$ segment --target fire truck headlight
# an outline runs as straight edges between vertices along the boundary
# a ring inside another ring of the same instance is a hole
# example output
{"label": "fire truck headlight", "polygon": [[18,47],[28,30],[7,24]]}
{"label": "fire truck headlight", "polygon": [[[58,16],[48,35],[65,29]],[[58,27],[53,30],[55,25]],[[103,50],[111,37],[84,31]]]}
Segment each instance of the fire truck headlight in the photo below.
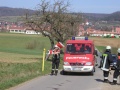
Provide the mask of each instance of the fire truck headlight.
{"label": "fire truck headlight", "polygon": [[91,62],[87,62],[86,65],[92,65],[92,63]]}
{"label": "fire truck headlight", "polygon": [[64,62],[64,65],[69,65],[69,63],[68,62]]}
{"label": "fire truck headlight", "polygon": [[115,65],[116,65],[116,62],[112,63]]}

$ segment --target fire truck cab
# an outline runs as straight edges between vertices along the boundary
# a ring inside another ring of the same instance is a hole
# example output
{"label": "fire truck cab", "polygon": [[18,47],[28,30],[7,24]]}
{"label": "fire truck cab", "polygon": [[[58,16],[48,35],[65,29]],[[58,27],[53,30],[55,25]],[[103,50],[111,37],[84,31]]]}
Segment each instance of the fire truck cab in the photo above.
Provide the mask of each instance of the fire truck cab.
{"label": "fire truck cab", "polygon": [[63,63],[64,61],[63,68],[63,75],[66,74],[68,73],[66,72],[88,72],[92,75],[94,75],[95,69],[96,59],[95,54],[95,50],[94,43],[93,41],[88,39],[88,37],[72,37],[72,39],[71,40],[67,40],[66,43],[65,49],[64,52]]}

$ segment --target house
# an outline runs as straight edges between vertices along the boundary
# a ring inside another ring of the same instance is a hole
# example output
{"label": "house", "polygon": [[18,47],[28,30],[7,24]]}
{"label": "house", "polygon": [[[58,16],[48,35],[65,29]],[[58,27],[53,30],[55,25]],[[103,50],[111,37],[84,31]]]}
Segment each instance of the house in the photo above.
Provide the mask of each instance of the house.
{"label": "house", "polygon": [[29,34],[39,34],[41,33],[34,30],[29,27],[30,28],[21,26],[17,25],[12,24],[14,25],[9,25],[7,26],[7,30],[11,33],[16,33]]}
{"label": "house", "polygon": [[30,27],[26,27],[25,30],[25,34],[42,34],[36,30],[35,30]]}
{"label": "house", "polygon": [[13,25],[9,25],[8,24],[7,29],[10,33],[25,33],[25,28],[21,26]]}
{"label": "house", "polygon": [[79,31],[78,36],[85,35],[86,32],[87,35],[94,36],[101,36],[99,37],[105,36],[105,37],[109,35],[109,36],[113,37],[117,35],[120,35],[120,27],[116,27],[115,31],[114,29],[111,31],[107,31],[95,30],[95,29],[90,27],[85,30],[83,27],[85,26],[79,26]]}
{"label": "house", "polygon": [[41,33],[34,30],[26,29],[25,32],[25,34],[41,34]]}
{"label": "house", "polygon": [[116,33],[120,35],[120,27],[116,27],[115,29]]}

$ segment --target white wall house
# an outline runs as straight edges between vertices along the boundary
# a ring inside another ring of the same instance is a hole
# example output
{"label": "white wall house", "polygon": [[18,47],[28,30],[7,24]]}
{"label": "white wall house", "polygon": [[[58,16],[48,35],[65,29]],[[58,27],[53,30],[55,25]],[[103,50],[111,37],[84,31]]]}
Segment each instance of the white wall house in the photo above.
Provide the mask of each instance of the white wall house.
{"label": "white wall house", "polygon": [[25,30],[19,30],[15,29],[17,30],[10,29],[9,32],[12,33],[25,33]]}
{"label": "white wall house", "polygon": [[25,28],[20,26],[13,25],[9,25],[8,24],[7,29],[10,33],[25,33]]}
{"label": "white wall house", "polygon": [[13,33],[25,33],[25,29],[22,29],[12,28],[8,30],[10,31],[8,32]]}
{"label": "white wall house", "polygon": [[31,29],[27,29],[27,28],[14,25],[10,26],[8,26],[7,29],[10,33],[17,33],[30,34],[40,34],[40,32],[36,32],[36,31]]}
{"label": "white wall house", "polygon": [[36,30],[25,30],[25,34],[42,34],[39,32],[34,31]]}

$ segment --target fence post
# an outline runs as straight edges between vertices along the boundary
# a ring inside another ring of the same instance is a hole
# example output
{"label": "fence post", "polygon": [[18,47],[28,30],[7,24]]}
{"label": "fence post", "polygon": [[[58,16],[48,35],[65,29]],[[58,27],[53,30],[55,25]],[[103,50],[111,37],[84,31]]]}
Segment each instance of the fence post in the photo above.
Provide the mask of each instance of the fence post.
{"label": "fence post", "polygon": [[43,51],[43,55],[42,66],[42,71],[44,71],[44,67],[45,55],[45,49],[46,51],[45,47]]}

